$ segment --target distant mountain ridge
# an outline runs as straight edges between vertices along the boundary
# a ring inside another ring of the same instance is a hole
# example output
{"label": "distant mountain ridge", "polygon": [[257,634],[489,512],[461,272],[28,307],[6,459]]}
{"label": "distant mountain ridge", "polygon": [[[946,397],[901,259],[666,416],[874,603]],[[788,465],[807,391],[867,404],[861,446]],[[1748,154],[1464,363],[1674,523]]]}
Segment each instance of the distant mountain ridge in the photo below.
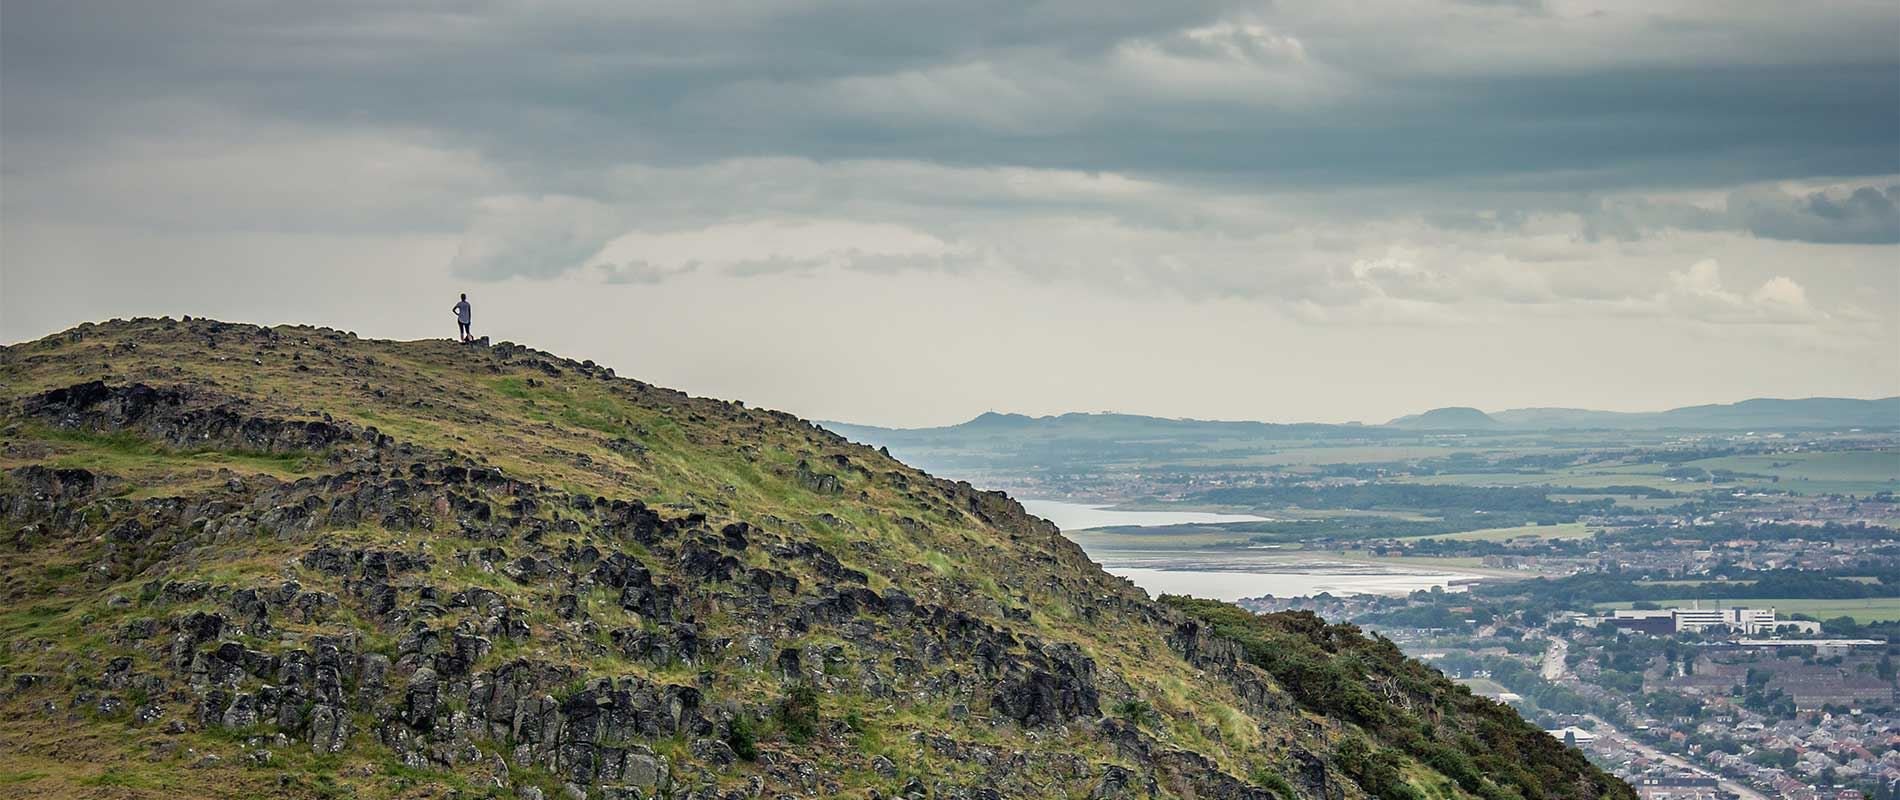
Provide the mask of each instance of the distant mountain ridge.
{"label": "distant mountain ridge", "polygon": [[1111,437],[1127,439],[1157,438],[1188,440],[1234,437],[1254,439],[1282,439],[1380,436],[1389,434],[1379,427],[1354,424],[1298,423],[1180,419],[1105,412],[1074,412],[1039,417],[990,411],[955,425],[917,428],[893,428],[834,421],[820,421],[821,426],[857,441],[880,442],[894,437],[912,441],[947,441],[977,437],[1029,435],[1047,438],[1092,438]]}
{"label": "distant mountain ridge", "polygon": [[1900,396],[1876,399],[1828,398],[1781,399],[1757,398],[1730,404],[1708,404],[1647,413],[1613,412],[1580,409],[1546,408],[1516,409],[1493,413],[1491,418],[1508,427],[1539,429],[1570,428],[1649,429],[1683,428],[1688,429],[1710,429],[1872,427],[1889,427],[1900,425]]}
{"label": "distant mountain ridge", "polygon": [[1116,413],[1073,412],[1039,417],[991,411],[956,425],[921,428],[890,428],[841,422],[822,422],[826,428],[861,441],[879,441],[894,435],[910,438],[949,438],[976,435],[1032,432],[1048,435],[1130,436],[1291,438],[1330,437],[1378,438],[1423,430],[1465,431],[1488,430],[1713,430],[1875,428],[1900,428],[1900,396],[1872,399],[1818,397],[1794,399],[1754,398],[1733,403],[1690,406],[1655,412],[1620,412],[1554,407],[1510,409],[1488,413],[1472,407],[1446,407],[1397,418],[1382,425],[1201,420]]}

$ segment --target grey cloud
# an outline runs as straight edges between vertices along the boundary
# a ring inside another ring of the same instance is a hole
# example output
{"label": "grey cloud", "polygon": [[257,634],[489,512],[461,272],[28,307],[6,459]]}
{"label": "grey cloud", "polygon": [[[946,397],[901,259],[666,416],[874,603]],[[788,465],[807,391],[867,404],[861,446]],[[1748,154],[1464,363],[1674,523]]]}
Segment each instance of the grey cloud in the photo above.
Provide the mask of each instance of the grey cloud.
{"label": "grey cloud", "polygon": [[1435,226],[1450,230],[1482,232],[1520,231],[1530,218],[1530,212],[1521,208],[1506,208],[1493,211],[1459,210],[1443,210],[1426,212],[1422,219]]}
{"label": "grey cloud", "polygon": [[576,268],[601,249],[602,244],[622,230],[621,210],[586,198],[554,195],[537,197],[505,196],[487,198],[480,203],[449,269],[457,276],[479,279],[500,279],[512,276],[551,277]]}
{"label": "grey cloud", "polygon": [[[819,2],[482,4],[398,9],[384,4],[89,3],[18,1],[0,7],[7,210],[125,225],[460,231],[450,274],[476,280],[567,277],[652,285],[690,272],[765,275],[833,268],[878,274],[996,269],[1099,286],[1347,305],[1373,290],[1394,303],[1574,300],[1591,288],[1554,270],[1521,280],[1529,265],[1605,256],[1606,246],[1668,228],[1808,242],[1895,243],[1894,186],[1811,196],[1741,190],[1711,209],[1643,195],[1898,172],[1900,60],[1887,35],[1900,12],[1874,3],[1810,8],[1651,3],[1641,13],[1567,14],[1563,4],[1429,3],[985,1],[979,4]],[[601,252],[620,236],[714,229],[730,222],[819,217],[913,230],[947,249],[767,252],[699,258]],[[74,177],[135,164],[163,140],[274,144],[181,178],[177,158],[146,182],[192,202],[132,201]],[[1336,265],[1376,259],[1394,242],[1436,252],[1430,274],[1374,269],[1340,285]],[[210,109],[219,137],[175,113],[152,117],[152,107]],[[1513,266],[1476,274],[1468,266],[1493,255]],[[1553,217],[1583,229],[1582,243],[1551,227]],[[257,166],[275,159],[304,165],[277,175]],[[286,131],[330,147],[280,142]]]}
{"label": "grey cloud", "polygon": [[850,250],[813,257],[802,257],[782,255],[736,260],[723,266],[725,274],[742,278],[811,273],[831,268],[886,275],[909,271],[958,272],[971,263],[965,255],[953,253],[932,254],[918,253],[878,253]]}
{"label": "grey cloud", "polygon": [[1456,0],[1461,4],[1484,8],[1494,8],[1515,10],[1524,13],[1532,13],[1543,14],[1548,10],[1543,0]]}
{"label": "grey cloud", "polygon": [[616,285],[635,284],[651,285],[692,273],[700,267],[699,262],[693,261],[671,266],[659,264],[640,259],[632,259],[619,264],[605,263],[595,264],[595,269],[604,283]]}
{"label": "grey cloud", "polygon": [[828,263],[825,259],[813,258],[801,258],[779,255],[768,257],[735,261],[726,266],[726,273],[739,277],[752,277],[813,272],[824,267]]}
{"label": "grey cloud", "polygon": [[1771,186],[1751,187],[1728,193],[1721,208],[1640,199],[1608,201],[1584,214],[1585,233],[1594,238],[1636,239],[1653,231],[1675,228],[1696,231],[1742,231],[1762,238],[1825,244],[1900,244],[1900,184],[1884,186],[1846,186],[1805,193],[1791,192]]}
{"label": "grey cloud", "polygon": [[1631,240],[1640,238],[1652,231],[1671,229],[1710,230],[1728,227],[1723,220],[1725,215],[1719,211],[1677,202],[1661,202],[1644,198],[1601,201],[1597,206],[1579,209],[1583,235],[1590,240]]}
{"label": "grey cloud", "polygon": [[[1487,13],[1407,3],[1357,9],[1330,3],[1010,3],[603,3],[409,10],[368,3],[333,5],[78,3],[8,2],[0,57],[9,103],[8,132],[53,134],[76,126],[29,113],[48,98],[79,95],[101,100],[88,114],[108,115],[113,100],[185,93],[252,114],[314,123],[357,117],[447,134],[509,169],[522,193],[573,193],[575,176],[604,163],[687,164],[763,155],[880,159],[1164,174],[1264,188],[1482,181],[1531,187],[1626,187],[1660,180],[1688,185],[1893,171],[1900,73],[1889,35],[1895,14],[1860,5],[1729,15],[1685,5],[1601,20]],[[1195,61],[1176,81],[1143,83],[1116,72],[1118,56],[1142,42]],[[1649,19],[1707,31],[1688,48]],[[1302,70],[1258,70],[1262,62],[1286,61],[1296,43]],[[1414,34],[1399,42],[1387,34],[1397,24]],[[1498,20],[1470,25],[1471,13]]]}
{"label": "grey cloud", "polygon": [[1826,192],[1816,192],[1801,196],[1769,189],[1738,192],[1729,196],[1727,212],[1743,229],[1767,238],[1825,243],[1900,244],[1900,183],[1882,188],[1863,185],[1841,196]]}

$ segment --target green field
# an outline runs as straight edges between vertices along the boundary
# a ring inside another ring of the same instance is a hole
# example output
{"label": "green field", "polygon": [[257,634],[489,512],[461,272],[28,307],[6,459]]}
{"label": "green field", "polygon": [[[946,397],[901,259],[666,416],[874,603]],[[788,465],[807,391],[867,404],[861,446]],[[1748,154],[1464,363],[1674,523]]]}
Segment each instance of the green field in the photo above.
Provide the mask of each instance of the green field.
{"label": "green field", "polygon": [[1377,555],[1368,550],[1345,549],[1341,550],[1311,550],[1306,552],[1315,557],[1362,563],[1401,566],[1430,569],[1442,569],[1448,572],[1464,573],[1510,580],[1538,577],[1538,573],[1482,567],[1482,558],[1474,557],[1388,556]]}
{"label": "green field", "polygon": [[1553,493],[1548,496],[1553,500],[1567,502],[1586,502],[1597,501],[1607,498],[1613,501],[1616,506],[1643,511],[1672,508],[1691,502],[1691,498],[1681,497],[1644,497],[1632,495],[1618,495],[1575,493]]}
{"label": "green field", "polygon": [[1541,487],[1579,489],[1599,489],[1617,486],[1636,486],[1669,491],[1694,491],[1698,487],[1708,489],[1708,484],[1695,484],[1672,480],[1654,472],[1637,471],[1637,465],[1625,468],[1567,469],[1536,473],[1464,473],[1417,476],[1403,479],[1418,483],[1464,486]]}
{"label": "green field", "polygon": [[[1662,463],[1596,464],[1531,473],[1462,473],[1419,476],[1410,480],[1422,483],[1468,486],[1521,486],[1588,489],[1616,486],[1640,486],[1678,492],[1694,492],[1717,488],[1741,488],[1785,491],[1808,495],[1834,493],[1866,495],[1884,491],[1900,491],[1900,450],[1780,453],[1712,458],[1686,462],[1680,466],[1716,472],[1725,471],[1741,474],[1716,483],[1667,477],[1662,473],[1671,466]],[[1652,504],[1674,505],[1679,502],[1626,498],[1617,502],[1636,507]]]}
{"label": "green field", "polygon": [[1420,538],[1451,540],[1476,541],[1503,541],[1520,538],[1533,538],[1554,540],[1588,538],[1593,534],[1581,523],[1564,523],[1551,525],[1533,525],[1475,530]]}
{"label": "green field", "polygon": [[[1862,624],[1874,622],[1900,620],[1900,598],[1834,599],[1813,599],[1767,598],[1768,599],[1723,600],[1720,607],[1774,608],[1782,615],[1798,613],[1824,620],[1847,616]],[[1693,603],[1700,602],[1704,608],[1715,608],[1714,601],[1681,599],[1653,601],[1663,607],[1688,607]],[[1631,602],[1597,604],[1600,609],[1630,608]]]}
{"label": "green field", "polygon": [[1740,482],[1754,486],[1771,487],[1808,494],[1839,492],[1861,494],[1900,490],[1900,451],[1846,451],[1735,456],[1694,461],[1685,465],[1711,470],[1725,470],[1774,476],[1779,480],[1744,479]]}

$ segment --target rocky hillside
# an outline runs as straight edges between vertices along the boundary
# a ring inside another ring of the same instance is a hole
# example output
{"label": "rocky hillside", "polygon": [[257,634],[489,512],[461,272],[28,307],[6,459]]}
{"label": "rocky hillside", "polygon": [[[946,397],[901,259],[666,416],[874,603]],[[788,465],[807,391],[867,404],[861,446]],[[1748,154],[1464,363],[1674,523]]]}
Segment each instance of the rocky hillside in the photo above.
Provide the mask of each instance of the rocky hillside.
{"label": "rocky hillside", "polygon": [[1514,716],[1351,629],[1300,616],[1254,618],[1217,603],[1152,602],[1005,496],[934,478],[786,414],[685,395],[521,346],[364,340],[336,330],[163,319],[87,325],[0,353],[0,797],[1032,798],[1632,798],[1630,791]]}

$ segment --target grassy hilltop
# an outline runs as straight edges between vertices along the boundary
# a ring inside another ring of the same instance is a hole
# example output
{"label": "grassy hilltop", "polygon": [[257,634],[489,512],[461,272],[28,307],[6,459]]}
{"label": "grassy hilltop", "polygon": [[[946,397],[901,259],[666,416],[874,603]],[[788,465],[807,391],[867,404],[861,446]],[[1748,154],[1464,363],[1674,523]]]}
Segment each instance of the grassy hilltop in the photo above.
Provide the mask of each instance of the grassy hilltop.
{"label": "grassy hilltop", "polygon": [[520,346],[376,341],[329,329],[147,319],[82,326],[0,354],[0,797],[434,797],[1433,798],[1629,798],[1632,792],[1515,716],[1357,631],[1306,615],[1250,616],[1222,604],[1146,597],[1005,496],[938,479],[783,413],[686,395]]}

